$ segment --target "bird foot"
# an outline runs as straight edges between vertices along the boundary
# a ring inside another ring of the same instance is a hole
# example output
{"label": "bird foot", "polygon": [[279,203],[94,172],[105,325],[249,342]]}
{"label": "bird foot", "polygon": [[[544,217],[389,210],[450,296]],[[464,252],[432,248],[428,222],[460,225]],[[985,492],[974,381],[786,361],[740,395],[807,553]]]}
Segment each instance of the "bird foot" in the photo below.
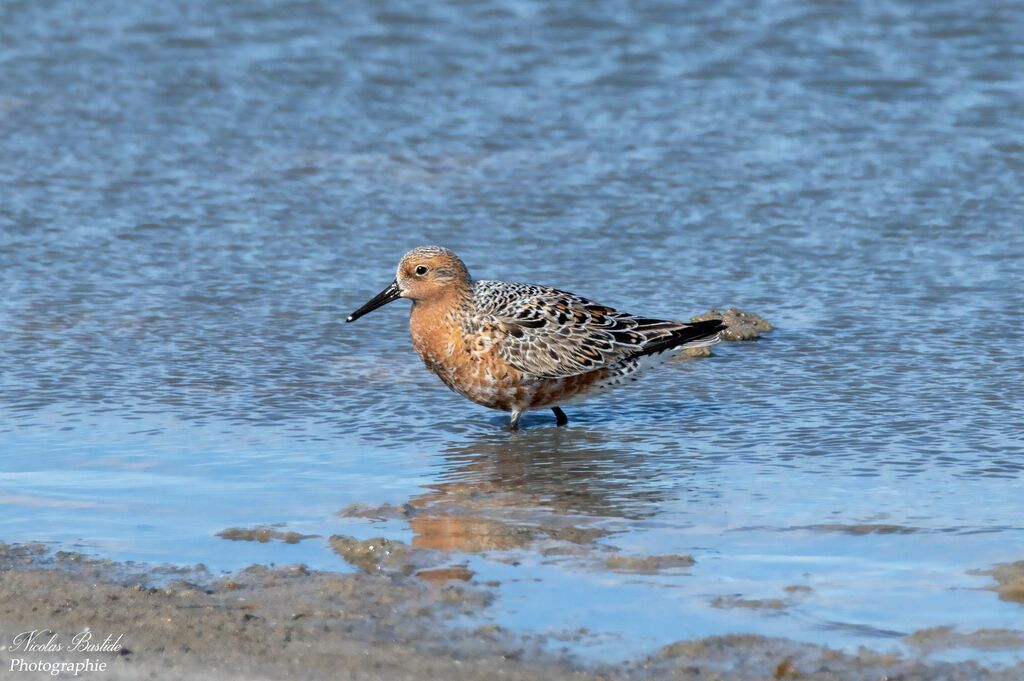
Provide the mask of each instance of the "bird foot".
{"label": "bird foot", "polygon": [[567,416],[563,410],[560,407],[556,406],[551,408],[556,418],[556,425],[560,427],[568,424],[569,420]]}

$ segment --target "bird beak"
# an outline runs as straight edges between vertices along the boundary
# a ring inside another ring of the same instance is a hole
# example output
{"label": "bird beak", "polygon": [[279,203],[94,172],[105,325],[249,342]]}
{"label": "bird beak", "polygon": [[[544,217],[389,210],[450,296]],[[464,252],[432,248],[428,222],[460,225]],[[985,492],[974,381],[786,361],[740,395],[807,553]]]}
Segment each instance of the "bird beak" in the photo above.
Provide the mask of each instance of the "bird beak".
{"label": "bird beak", "polygon": [[365,304],[347,317],[346,322],[351,322],[374,310],[398,299],[401,293],[400,289],[396,280],[375,296]]}

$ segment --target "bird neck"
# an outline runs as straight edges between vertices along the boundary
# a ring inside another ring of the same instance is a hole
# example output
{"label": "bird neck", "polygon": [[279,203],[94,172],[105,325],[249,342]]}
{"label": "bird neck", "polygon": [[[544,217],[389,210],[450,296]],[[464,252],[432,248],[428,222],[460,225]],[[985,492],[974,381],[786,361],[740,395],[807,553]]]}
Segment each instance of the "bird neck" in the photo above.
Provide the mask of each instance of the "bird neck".
{"label": "bird neck", "polygon": [[461,320],[464,314],[473,304],[472,287],[467,281],[453,286],[426,299],[413,300],[410,319],[410,327],[414,334],[427,337],[439,334],[449,335],[461,326]]}

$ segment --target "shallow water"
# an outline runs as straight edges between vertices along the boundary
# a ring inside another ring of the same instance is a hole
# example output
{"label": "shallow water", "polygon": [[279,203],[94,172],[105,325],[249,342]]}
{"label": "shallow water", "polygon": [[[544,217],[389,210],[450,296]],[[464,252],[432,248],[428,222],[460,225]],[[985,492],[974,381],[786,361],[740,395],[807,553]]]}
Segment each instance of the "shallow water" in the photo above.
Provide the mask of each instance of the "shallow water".
{"label": "shallow water", "polygon": [[[226,527],[276,523],[299,532],[417,539],[411,523],[338,517],[349,503],[401,503],[450,489],[503,500],[523,523],[545,512],[609,533],[597,542],[632,555],[692,553],[697,565],[657,575],[619,574],[580,557],[545,557],[537,546],[463,545],[449,559],[501,584],[487,618],[531,631],[591,630],[580,650],[609,659],[647,652],[660,643],[713,633],[752,631],[844,646],[886,647],[918,628],[1022,627],[1024,605],[998,600],[975,570],[1024,557],[1024,352],[1024,194],[1024,8],[1018,3],[941,2],[604,4],[503,2],[345,6],[324,2],[144,2],[6,2],[0,42],[0,540],[46,540],[106,557],[235,568],[254,562],[304,562],[322,569],[350,569],[322,538],[296,544],[229,542],[215,535]],[[551,414],[530,414],[520,434],[503,432],[504,418],[454,396],[423,369],[408,342],[403,301],[347,326],[343,317],[389,282],[406,248],[435,241],[458,251],[476,276],[548,283],[646,315],[685,318],[714,306],[735,305],[764,314],[777,329],[761,341],[719,345],[713,358],[673,363],[638,386],[570,409],[571,428],[555,430]],[[781,609],[713,607],[730,596],[784,601]]]}

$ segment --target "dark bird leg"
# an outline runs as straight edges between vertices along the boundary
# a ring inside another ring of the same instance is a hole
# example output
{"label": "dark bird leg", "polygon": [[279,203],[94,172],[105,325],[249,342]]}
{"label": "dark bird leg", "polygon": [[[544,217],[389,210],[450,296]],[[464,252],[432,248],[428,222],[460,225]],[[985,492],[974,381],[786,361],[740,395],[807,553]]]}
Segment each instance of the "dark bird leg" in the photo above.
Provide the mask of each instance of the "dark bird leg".
{"label": "dark bird leg", "polygon": [[560,407],[556,406],[551,408],[556,418],[556,426],[564,426],[568,424],[569,420],[567,416],[563,410]]}

